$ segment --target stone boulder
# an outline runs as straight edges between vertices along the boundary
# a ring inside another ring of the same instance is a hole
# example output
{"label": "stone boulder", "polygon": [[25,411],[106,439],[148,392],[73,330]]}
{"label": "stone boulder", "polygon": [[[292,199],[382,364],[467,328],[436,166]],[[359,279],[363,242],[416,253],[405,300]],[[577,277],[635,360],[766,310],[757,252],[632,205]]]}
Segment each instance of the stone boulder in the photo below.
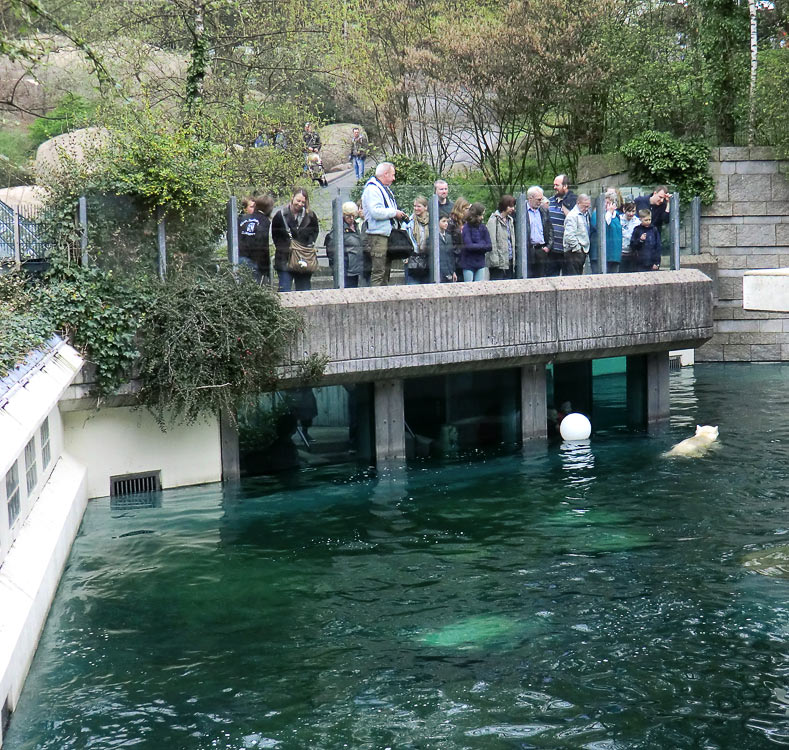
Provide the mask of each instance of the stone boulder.
{"label": "stone boulder", "polygon": [[24,215],[32,215],[38,212],[43,206],[47,196],[47,192],[45,188],[35,185],[26,185],[0,189],[0,201],[13,208],[17,208]]}
{"label": "stone boulder", "polygon": [[319,130],[322,143],[322,149],[321,154],[324,168],[326,172],[338,169],[347,169],[351,167],[349,160],[350,146],[353,127],[359,127],[362,133],[366,135],[365,130],[359,125],[351,123],[338,123],[325,126]]}
{"label": "stone boulder", "polygon": [[37,150],[35,160],[35,172],[41,179],[60,169],[64,160],[72,160],[82,164],[88,164],[92,152],[105,145],[109,139],[109,133],[106,129],[95,127],[90,127],[69,132],[55,137],[41,144]]}

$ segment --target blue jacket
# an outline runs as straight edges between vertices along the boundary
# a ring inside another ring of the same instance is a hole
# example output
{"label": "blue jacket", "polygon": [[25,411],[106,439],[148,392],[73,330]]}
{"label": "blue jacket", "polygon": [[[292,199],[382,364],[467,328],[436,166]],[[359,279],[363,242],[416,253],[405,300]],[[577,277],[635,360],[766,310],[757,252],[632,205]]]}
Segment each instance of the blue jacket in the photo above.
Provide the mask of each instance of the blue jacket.
{"label": "blue jacket", "polygon": [[[618,213],[615,213],[606,227],[606,258],[607,262],[621,262],[622,248],[622,231],[620,218]],[[598,249],[596,225],[596,210],[591,213],[590,224],[592,232],[591,240],[591,244],[589,256],[591,260],[597,261],[598,257]]]}
{"label": "blue jacket", "polygon": [[[661,260],[661,245],[660,234],[657,228],[653,225],[646,227],[639,225],[633,229],[630,246],[633,257],[635,267],[640,270],[652,270],[653,265],[659,265]],[[645,241],[640,239],[642,234],[646,234]]]}
{"label": "blue jacket", "polygon": [[485,267],[485,254],[491,251],[492,247],[490,235],[485,224],[480,224],[475,226],[467,222],[463,227],[462,232],[462,246],[460,260],[460,265],[463,270],[476,270]]}

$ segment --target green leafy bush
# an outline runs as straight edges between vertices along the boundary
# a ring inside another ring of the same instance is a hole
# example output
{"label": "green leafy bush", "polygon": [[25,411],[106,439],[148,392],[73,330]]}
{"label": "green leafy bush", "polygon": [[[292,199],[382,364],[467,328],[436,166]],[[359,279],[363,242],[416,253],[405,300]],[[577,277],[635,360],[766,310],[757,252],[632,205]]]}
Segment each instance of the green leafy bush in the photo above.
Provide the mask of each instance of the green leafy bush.
{"label": "green leafy bush", "polygon": [[248,397],[275,388],[276,370],[301,324],[298,315],[282,307],[278,296],[269,287],[260,285],[247,273],[233,274],[228,268],[212,275],[198,269],[190,269],[176,275],[165,285],[159,286],[140,332],[142,389],[140,398],[152,411],[162,425],[175,414],[189,423],[204,414],[231,413]]}
{"label": "green leafy bush", "polygon": [[666,132],[648,131],[632,139],[622,147],[621,152],[629,161],[631,176],[637,181],[649,184],[666,184],[678,190],[682,201],[687,202],[696,195],[700,196],[704,204],[713,202],[715,195],[714,182],[708,167],[710,148],[705,142],[697,139],[678,139]]}
{"label": "green leafy bush", "polygon": [[48,321],[50,328],[61,334],[96,367],[97,384],[99,395],[107,395],[129,378],[139,354],[137,344],[137,331],[149,310],[152,300],[149,284],[143,279],[122,276],[95,266],[84,268],[75,264],[56,262],[44,282],[34,285],[31,292],[33,303],[42,318]]}
{"label": "green leafy bush", "polygon": [[14,272],[0,276],[0,377],[5,377],[13,368],[24,360],[28,353],[42,345],[55,332],[50,322],[40,315],[39,311],[33,307],[33,300],[21,274]]}
{"label": "green leafy bush", "polygon": [[789,89],[789,48],[766,50],[759,53],[759,62],[757,84],[755,95],[756,119],[756,134],[760,143],[776,147],[778,157],[785,158],[789,157],[789,111],[786,105],[786,93]]}
{"label": "green leafy bush", "polygon": [[58,135],[89,125],[96,111],[96,104],[72,93],[67,93],[54,109],[45,117],[37,117],[29,127],[33,148],[37,147],[42,143]]}

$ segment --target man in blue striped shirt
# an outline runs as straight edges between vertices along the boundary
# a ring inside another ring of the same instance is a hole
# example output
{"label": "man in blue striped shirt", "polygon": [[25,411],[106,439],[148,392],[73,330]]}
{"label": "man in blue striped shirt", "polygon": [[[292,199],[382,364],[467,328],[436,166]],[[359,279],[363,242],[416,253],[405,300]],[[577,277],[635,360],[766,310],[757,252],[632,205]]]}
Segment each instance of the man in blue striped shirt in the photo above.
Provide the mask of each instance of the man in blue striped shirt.
{"label": "man in blue striped shirt", "polygon": [[561,174],[554,179],[553,186],[555,192],[549,202],[549,210],[550,218],[553,229],[553,241],[551,249],[544,261],[544,276],[558,276],[563,272],[564,262],[564,249],[563,245],[564,227],[564,222],[567,215],[575,206],[577,198],[575,194],[570,190],[567,175]]}

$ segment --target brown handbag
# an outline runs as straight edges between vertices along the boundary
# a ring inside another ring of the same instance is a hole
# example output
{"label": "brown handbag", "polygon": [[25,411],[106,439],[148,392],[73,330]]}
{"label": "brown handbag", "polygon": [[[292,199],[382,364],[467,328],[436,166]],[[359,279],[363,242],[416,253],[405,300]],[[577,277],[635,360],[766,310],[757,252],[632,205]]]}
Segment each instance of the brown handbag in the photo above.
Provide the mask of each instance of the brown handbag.
{"label": "brown handbag", "polygon": [[288,271],[295,274],[314,274],[318,269],[318,265],[317,252],[315,248],[306,246],[292,239],[290,245],[290,251],[287,266]]}

